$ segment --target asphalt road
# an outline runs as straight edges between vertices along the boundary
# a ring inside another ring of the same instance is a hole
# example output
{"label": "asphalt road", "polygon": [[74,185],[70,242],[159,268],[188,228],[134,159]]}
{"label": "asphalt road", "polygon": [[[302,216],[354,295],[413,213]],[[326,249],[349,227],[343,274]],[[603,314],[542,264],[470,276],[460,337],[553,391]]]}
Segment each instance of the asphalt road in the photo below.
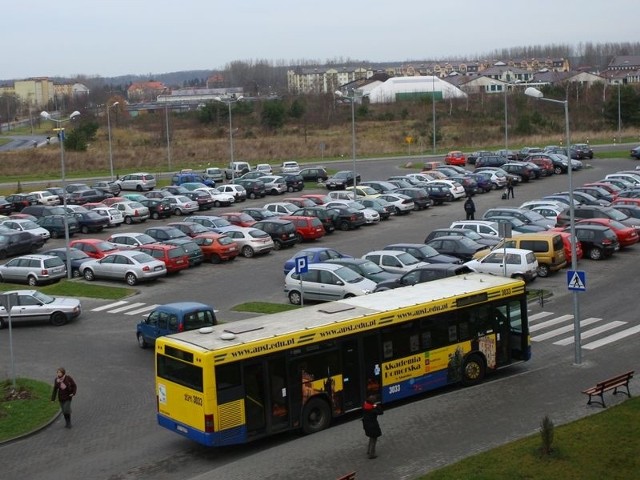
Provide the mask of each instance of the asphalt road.
{"label": "asphalt road", "polygon": [[[293,432],[245,446],[208,450],[156,426],[152,351],[138,349],[135,339],[135,325],[142,314],[132,314],[128,306],[106,307],[108,301],[84,299],[84,314],[76,321],[59,329],[45,325],[16,326],[12,333],[17,375],[52,381],[56,368],[64,365],[78,383],[78,395],[74,402],[74,428],[68,431],[59,420],[32,436],[0,446],[3,478],[58,479],[239,479],[336,478],[354,469],[362,479],[412,479],[431,470],[520,437],[537,432],[541,419],[547,414],[558,425],[601,410],[586,406],[586,397],[579,392],[601,379],[637,367],[640,354],[637,348],[638,334],[584,352],[582,365],[574,366],[574,345],[555,345],[555,337],[533,343],[533,361],[504,370],[476,388],[449,388],[410,402],[389,406],[381,420],[383,435],[379,443],[379,458],[373,462],[364,456],[366,440],[357,417],[348,418],[329,429],[306,438]],[[139,293],[127,301],[141,305],[134,308],[140,310],[158,303],[188,299],[213,303],[223,321],[231,321],[248,315],[230,311],[234,305],[251,300],[284,302],[282,263],[305,245],[250,259],[238,258],[231,264],[205,265],[139,288]],[[625,250],[605,262],[580,261],[580,268],[586,270],[588,292],[580,295],[581,318],[625,322],[625,328],[638,326],[637,303],[632,298],[640,245]],[[447,226],[464,215],[461,201],[349,232],[338,232],[315,243],[330,246],[355,256],[396,241],[422,242],[430,229]],[[535,281],[532,287],[552,290],[555,296],[543,306],[531,304],[530,315],[571,315],[571,298],[566,289],[566,275],[562,273]],[[547,193],[566,189],[567,176],[558,176],[515,188],[516,198],[506,203],[514,206]],[[575,174],[576,185],[619,169],[636,167],[630,160],[596,159],[590,168]],[[400,171],[403,160],[359,161],[358,166],[363,178],[385,178]],[[0,374],[9,377],[8,337],[6,329],[0,332]],[[476,197],[478,216],[490,206],[504,203],[496,192]],[[141,231],[152,221],[143,225],[119,228]],[[612,405],[623,400],[609,395],[606,400]],[[47,247],[60,246],[62,241],[53,239]],[[635,379],[631,386],[632,393],[639,391]],[[585,343],[600,337],[594,333]]]}

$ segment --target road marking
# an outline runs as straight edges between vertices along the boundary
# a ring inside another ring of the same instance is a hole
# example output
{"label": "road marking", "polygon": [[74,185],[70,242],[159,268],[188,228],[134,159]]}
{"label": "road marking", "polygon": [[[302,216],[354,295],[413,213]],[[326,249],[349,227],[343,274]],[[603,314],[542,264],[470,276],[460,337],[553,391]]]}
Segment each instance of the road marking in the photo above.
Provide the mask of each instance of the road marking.
{"label": "road marking", "polygon": [[[531,341],[541,341],[568,333],[574,329],[574,325],[570,324],[560,328],[555,329],[549,332],[539,335],[535,337],[532,337]],[[580,327],[586,326],[603,320],[600,318],[589,318],[580,322]],[[573,316],[569,314],[568,318],[573,318]]]}
{"label": "road marking", "polygon": [[640,332],[640,325],[626,329],[615,334],[604,338],[600,340],[595,341],[582,346],[583,349],[592,350],[599,347],[619,340],[628,336],[633,335]]}
{"label": "road marking", "polygon": [[573,315],[564,315],[554,319],[534,325],[530,327],[530,332],[533,332],[539,330],[565,322],[566,320],[573,319]]}
{"label": "road marking", "polygon": [[148,305],[142,308],[136,310],[130,311],[125,312],[126,315],[135,315],[146,312],[155,308],[158,307],[158,303],[153,305]]}
{"label": "road marking", "polygon": [[[599,334],[626,324],[626,322],[618,321],[614,321],[609,323],[589,330],[585,332],[581,332],[581,340],[592,337]],[[568,337],[568,338],[555,342],[554,341],[554,345],[559,345],[563,346],[573,344],[576,338],[572,337]]]}
{"label": "road marking", "polygon": [[93,309],[90,311],[103,311],[111,308],[120,306],[121,305],[128,304],[128,302],[126,301],[120,301],[116,302],[105,305]]}
{"label": "road marking", "polygon": [[122,312],[143,306],[145,303],[140,302],[142,303],[135,303],[127,305],[126,306],[110,310],[109,309],[109,313],[118,313]]}
{"label": "road marking", "polygon": [[553,312],[547,312],[543,311],[533,315],[529,316],[529,322],[531,323],[536,321],[542,318],[545,318],[554,314]]}

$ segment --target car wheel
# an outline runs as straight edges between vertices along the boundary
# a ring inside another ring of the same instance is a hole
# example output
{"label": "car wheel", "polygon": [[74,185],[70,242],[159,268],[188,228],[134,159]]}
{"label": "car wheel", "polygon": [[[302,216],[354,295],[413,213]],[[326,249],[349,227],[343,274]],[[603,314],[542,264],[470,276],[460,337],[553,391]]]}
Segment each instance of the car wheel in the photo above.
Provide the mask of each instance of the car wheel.
{"label": "car wheel", "polygon": [[272,249],[276,250],[276,251],[281,249],[282,247],[282,245],[280,241],[278,240],[274,240],[274,248]]}
{"label": "car wheel", "polygon": [[318,397],[316,397],[309,400],[305,406],[303,411],[302,422],[302,429],[305,434],[311,434],[325,429],[330,425],[331,417],[331,411],[328,402]]}
{"label": "car wheel", "polygon": [[217,255],[216,254],[212,254],[210,258],[210,262],[214,264],[218,264],[221,263],[222,259]]}
{"label": "car wheel", "polygon": [[590,249],[589,254],[589,258],[593,260],[600,260],[603,258],[603,254],[601,249],[597,247],[594,247]]}
{"label": "car wheel", "polygon": [[242,248],[242,255],[246,258],[252,258],[255,254],[254,250],[249,246],[246,246]]}
{"label": "car wheel", "polygon": [[349,222],[345,221],[342,221],[340,224],[340,228],[342,231],[346,231],[350,230],[350,226]]}
{"label": "car wheel", "polygon": [[218,200],[214,201],[214,207],[218,208],[218,207],[222,206],[221,205],[220,201],[216,201]]}
{"label": "car wheel", "polygon": [[138,282],[138,280],[134,273],[129,273],[125,275],[125,280],[128,285],[133,286],[137,284]]}
{"label": "car wheel", "polygon": [[158,212],[154,212],[151,214],[151,218],[155,220],[158,220],[160,218],[160,214]]}
{"label": "car wheel", "polygon": [[293,192],[296,190],[291,186],[290,185],[287,189],[288,192]]}
{"label": "car wheel", "polygon": [[256,194],[253,192],[252,191],[249,195],[249,198],[252,199],[256,199]]}
{"label": "car wheel", "polygon": [[177,207],[174,211],[174,215],[179,216],[183,215],[182,214],[182,211],[178,208]]}
{"label": "car wheel", "polygon": [[462,371],[462,381],[463,385],[468,386],[476,385],[483,380],[485,373],[485,365],[483,359],[478,355],[471,355],[465,360]]}
{"label": "car wheel", "polygon": [[51,238],[53,239],[57,239],[59,236],[58,232],[55,230],[53,230],[49,233],[51,234]]}
{"label": "car wheel", "polygon": [[349,294],[345,294],[343,298],[346,299],[355,297],[355,295],[351,293],[347,293]]}
{"label": "car wheel", "polygon": [[562,168],[560,167],[554,167],[554,173],[560,175],[558,174],[562,174]]}
{"label": "car wheel", "polygon": [[86,268],[83,273],[83,276],[85,280],[89,281],[93,281],[95,278],[94,272],[89,268]]}
{"label": "car wheel", "polygon": [[302,297],[300,292],[294,290],[294,291],[289,292],[289,295],[288,295],[290,303],[294,305],[300,305],[302,300]]}
{"label": "car wheel", "polygon": [[34,287],[32,286],[36,286],[38,282],[37,281],[36,277],[33,276],[29,276],[27,280],[28,285]]}
{"label": "car wheel", "polygon": [[72,269],[72,277],[74,278],[78,278],[82,276],[79,270],[80,269]]}
{"label": "car wheel", "polygon": [[124,220],[127,225],[131,225],[133,222],[133,221],[132,217],[128,216],[126,216]]}
{"label": "car wheel", "polygon": [[549,267],[549,266],[545,264],[541,264],[538,266],[537,273],[538,276],[543,278],[548,276],[550,272]]}
{"label": "car wheel", "polygon": [[139,347],[143,349],[145,349],[149,346],[147,342],[145,340],[142,334],[138,333],[137,336],[137,342]]}
{"label": "car wheel", "polygon": [[50,323],[54,326],[61,326],[67,323],[67,318],[65,314],[61,312],[55,312],[51,315],[50,319]]}
{"label": "car wheel", "polygon": [[81,228],[81,232],[84,234],[88,234],[89,232],[89,228],[86,226],[82,226]]}
{"label": "car wheel", "polygon": [[137,185],[136,188],[136,189],[138,192],[142,192],[143,190],[142,186],[141,185]]}
{"label": "car wheel", "polygon": [[297,242],[298,243],[302,243],[304,239],[301,234],[297,233],[295,234]]}
{"label": "car wheel", "polygon": [[454,199],[452,194],[448,194],[446,198],[446,201],[449,202],[453,202]]}

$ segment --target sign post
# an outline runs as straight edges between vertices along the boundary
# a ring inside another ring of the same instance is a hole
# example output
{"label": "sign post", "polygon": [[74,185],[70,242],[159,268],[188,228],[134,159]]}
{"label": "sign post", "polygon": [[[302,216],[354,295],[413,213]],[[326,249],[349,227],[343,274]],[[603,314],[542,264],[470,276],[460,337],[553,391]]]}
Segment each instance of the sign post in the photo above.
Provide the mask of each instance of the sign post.
{"label": "sign post", "polygon": [[11,311],[12,305],[17,305],[17,299],[18,295],[15,293],[11,293],[7,294],[0,294],[0,305],[4,308],[7,313],[7,318],[9,329],[9,346],[10,358],[12,381],[12,385],[14,391],[16,388],[16,382],[15,365],[13,351],[12,332],[12,328]]}
{"label": "sign post", "polygon": [[301,294],[300,302],[301,307],[304,305],[303,294],[303,282],[302,275],[308,271],[308,259],[305,255],[304,257],[297,257],[293,260],[295,260],[295,273],[298,274],[300,283],[300,296]]}

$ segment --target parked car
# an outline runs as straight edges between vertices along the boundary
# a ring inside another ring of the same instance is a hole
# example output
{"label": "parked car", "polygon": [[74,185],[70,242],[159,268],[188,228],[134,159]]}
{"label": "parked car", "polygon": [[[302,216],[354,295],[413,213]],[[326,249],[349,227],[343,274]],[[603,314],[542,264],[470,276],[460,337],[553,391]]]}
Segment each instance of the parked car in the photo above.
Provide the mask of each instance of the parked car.
{"label": "parked car", "polygon": [[199,223],[195,222],[184,221],[182,222],[172,222],[167,224],[166,227],[170,227],[175,228],[179,230],[189,237],[193,238],[198,235],[204,233],[209,233],[213,230]]}
{"label": "parked car", "polygon": [[168,273],[164,262],[156,259],[147,254],[134,250],[128,250],[111,253],[99,259],[95,259],[85,263],[80,268],[80,272],[86,281],[92,281],[97,279],[118,280],[124,280],[128,285],[133,286],[143,281],[152,281],[164,276]]}
{"label": "parked car", "polygon": [[80,232],[85,234],[92,233],[99,233],[105,228],[109,226],[109,219],[106,217],[92,211],[88,211],[86,212],[76,212],[74,215],[79,225]]}
{"label": "parked car", "polygon": [[[78,317],[82,313],[81,300],[69,297],[57,297],[51,296],[36,290],[14,290],[3,292],[7,295],[12,295],[11,312],[11,321],[13,325],[16,322],[20,323],[28,321],[35,322],[47,322],[54,326],[61,326]],[[4,306],[0,306],[0,329],[7,327],[8,313]]]}
{"label": "parked car", "polygon": [[251,199],[260,198],[264,198],[266,194],[266,191],[264,183],[258,179],[237,179],[236,183],[244,188],[246,192],[246,196]]}
{"label": "parked car", "polygon": [[[325,181],[325,185],[328,190],[344,190],[348,186],[354,186],[354,171],[339,171]],[[355,180],[356,184],[360,184],[361,178],[359,174],[355,174]]]}
{"label": "parked car", "polygon": [[304,182],[305,181],[325,182],[329,177],[325,168],[323,167],[308,167],[300,170],[299,173],[303,178]]}
{"label": "parked car", "polygon": [[413,269],[396,279],[380,282],[377,286],[374,292],[384,291],[401,287],[408,287],[416,284],[428,282],[458,275],[463,275],[472,272],[467,266],[457,263],[439,263],[435,264],[429,264],[425,266]]}
{"label": "parked car", "polygon": [[292,257],[285,261],[283,269],[286,276],[295,266],[296,258],[306,257],[307,264],[319,263],[334,259],[341,259],[345,258],[352,259],[351,255],[344,254],[333,248],[327,247],[310,247],[299,251]]}
{"label": "parked car", "polygon": [[465,155],[460,151],[451,151],[444,157],[445,164],[450,165],[455,165],[464,167],[467,163]]}
{"label": "parked car", "polygon": [[467,164],[471,165],[475,165],[478,158],[484,156],[490,155],[494,155],[493,152],[489,151],[479,150],[481,151],[477,151],[473,152],[467,156]]}
{"label": "parked car", "polygon": [[216,315],[213,307],[206,304],[195,302],[176,302],[158,306],[136,326],[136,336],[138,345],[143,349],[154,345],[155,341],[158,337],[186,331],[196,330],[217,325]]}
{"label": "parked car", "polygon": [[376,283],[358,274],[351,269],[343,266],[325,263],[310,264],[307,272],[298,275],[293,269],[285,276],[285,291],[291,304],[298,305],[307,300],[318,301],[331,301],[370,293],[376,288]]}
{"label": "parked car", "polygon": [[485,155],[476,159],[475,165],[476,169],[483,167],[502,167],[508,160],[504,157],[497,155]]}
{"label": "parked car", "polygon": [[34,205],[38,202],[35,197],[29,194],[13,194],[3,197],[9,203],[10,203],[12,207],[12,211],[17,212],[21,212],[23,208],[29,206]]}
{"label": "parked car", "polygon": [[393,193],[398,189],[398,186],[388,181],[366,181],[357,183],[361,186],[367,186],[372,188],[380,194]]}
{"label": "parked car", "polygon": [[274,248],[274,243],[270,235],[259,229],[251,227],[241,227],[234,225],[220,228],[219,231],[223,233],[233,240],[238,246],[241,255],[246,258],[251,258],[258,254],[261,255],[270,253]]}
{"label": "parked car", "polygon": [[141,172],[129,174],[123,176],[114,182],[123,190],[132,190],[141,192],[147,190],[153,190],[156,186],[156,180],[155,176],[149,173]]}
{"label": "parked car", "polygon": [[108,221],[107,227],[115,227],[119,226],[124,222],[124,218],[121,212],[117,209],[110,207],[103,206],[98,206],[91,209],[91,211],[107,219]]}
{"label": "parked car", "polygon": [[189,259],[189,266],[194,267],[199,265],[203,263],[204,259],[204,255],[201,248],[199,246],[191,237],[185,236],[186,237],[181,237],[169,239],[161,242],[168,245],[173,245],[181,247],[187,254]]}
{"label": "parked car", "polygon": [[444,236],[452,236],[459,235],[464,236],[482,245],[489,247],[497,245],[500,241],[497,237],[488,237],[481,235],[473,230],[461,228],[441,228],[432,230],[426,237],[424,242],[425,244],[436,238]]}
{"label": "parked car", "polygon": [[186,183],[191,183],[198,182],[210,187],[215,187],[216,183],[212,178],[199,173],[194,172],[191,170],[184,170],[173,175],[171,179],[171,184],[178,186],[182,185]]}
{"label": "parked car", "polygon": [[73,240],[69,243],[69,247],[81,250],[94,259],[99,259],[111,253],[119,251],[119,247],[112,243],[101,239],[93,238],[85,238],[83,239]]}
{"label": "parked car", "polygon": [[209,261],[216,264],[225,261],[230,261],[236,258],[240,253],[240,248],[228,235],[214,232],[209,232],[196,235],[193,240],[201,249],[205,261]]}
{"label": "parked car", "polygon": [[244,212],[224,212],[219,214],[220,217],[228,220],[231,224],[244,227],[250,227],[257,221],[248,214]]}
{"label": "parked car", "polygon": [[463,186],[457,182],[450,180],[435,180],[427,183],[430,185],[434,185],[443,186],[446,188],[448,188],[454,200],[462,198],[466,196],[467,194]]}
{"label": "parked car", "polygon": [[616,220],[609,218],[590,218],[580,220],[576,223],[588,225],[603,225],[613,230],[617,237],[620,248],[627,247],[638,243],[639,239],[638,233],[636,229],[628,226]]}
{"label": "parked car", "polygon": [[256,165],[255,170],[256,171],[269,175],[273,174],[273,170],[270,164],[266,163],[261,163]]}
{"label": "parked car", "polygon": [[289,215],[298,209],[297,205],[284,201],[282,202],[272,202],[266,204],[262,207],[273,212],[279,215]]}
{"label": "parked car", "polygon": [[31,220],[25,219],[9,219],[0,221],[0,225],[8,228],[15,231],[22,232],[28,232],[36,236],[40,236],[45,242],[51,237],[50,232],[46,229],[42,227],[35,222]]}
{"label": "parked car", "polygon": [[452,222],[449,228],[455,228],[468,229],[476,232],[486,238],[499,238],[500,236],[499,224],[496,222],[488,220],[461,220]]}
{"label": "parked car", "polygon": [[183,195],[195,203],[200,211],[212,209],[215,205],[217,207],[222,205],[227,206],[234,202],[232,197],[225,194],[223,198],[214,199],[214,195],[218,196],[221,195],[214,187],[207,187],[202,189],[198,188]]}
{"label": "parked car", "polygon": [[0,265],[0,282],[23,283],[33,286],[57,282],[61,279],[66,277],[66,267],[63,261],[56,256],[37,254],[28,254],[11,259],[3,265]]}
{"label": "parked car", "polygon": [[294,161],[284,161],[281,165],[280,169],[282,173],[299,173],[300,169],[298,162]]}
{"label": "parked car", "polygon": [[376,210],[365,207],[364,205],[358,202],[349,200],[335,200],[326,204],[326,208],[330,209],[340,205],[344,205],[348,207],[358,211],[362,213],[365,221],[365,224],[370,225],[376,224],[380,222],[380,216]]}
{"label": "parked car", "polygon": [[10,256],[33,253],[40,249],[45,243],[44,239],[40,236],[25,232],[12,231],[10,228],[5,231],[0,232],[0,260]]}
{"label": "parked car", "polygon": [[168,202],[171,206],[173,214],[177,216],[188,215],[198,211],[199,209],[198,203],[192,200],[188,197],[184,195],[174,196],[167,197],[163,200],[169,201]]}
{"label": "parked car", "polygon": [[257,221],[254,225],[254,227],[264,231],[271,236],[274,243],[274,250],[279,250],[285,247],[291,247],[300,241],[296,231],[295,227],[291,221],[275,218]]}
{"label": "parked car", "polygon": [[330,208],[325,205],[326,210],[334,215],[334,222],[335,228],[345,231],[356,229],[365,224],[365,218],[363,212],[345,204],[339,203],[334,203]]}
{"label": "parked car", "polygon": [[377,250],[368,252],[361,257],[368,260],[369,260],[378,265],[387,272],[399,274],[405,273],[415,268],[427,265],[426,263],[420,261],[410,254],[401,250]]}
{"label": "parked car", "polygon": [[394,193],[393,191],[389,193],[383,193],[377,198],[385,201],[391,205],[394,210],[395,215],[405,215],[410,213],[414,210],[415,206],[412,198],[403,194]]}
{"label": "parked car", "polygon": [[360,197],[357,201],[367,208],[374,210],[379,214],[381,220],[388,220],[391,215],[395,213],[395,209],[393,205],[382,198],[381,199],[379,195],[375,197]]}
{"label": "parked car", "polygon": [[47,205],[52,206],[59,205],[61,202],[58,196],[46,190],[40,191],[34,191],[27,194],[35,198],[36,202],[41,205]]}
{"label": "parked car", "polygon": [[497,249],[480,259],[467,261],[464,265],[476,272],[522,279],[526,282],[531,282],[537,277],[538,262],[533,252],[529,250],[512,248]]}
{"label": "parked car", "polygon": [[383,250],[405,251],[420,261],[428,264],[443,263],[453,263],[458,264],[462,263],[460,259],[454,256],[441,254],[433,248],[425,244],[415,243],[394,243],[384,247]]}
{"label": "parked car", "polygon": [[56,206],[42,205],[38,204],[34,204],[23,208],[20,213],[32,215],[39,219],[40,218],[45,216],[54,215],[65,215],[72,216],[66,211],[64,207],[60,205]]}
{"label": "parked car", "polygon": [[79,269],[81,265],[87,261],[93,259],[88,254],[81,250],[74,248],[59,247],[51,250],[43,251],[41,254],[59,257],[64,263],[66,267],[67,263],[67,249],[69,254],[70,264],[72,273],[72,277],[80,277]]}
{"label": "parked car", "polygon": [[163,199],[152,198],[148,198],[148,199],[140,201],[140,204],[144,206],[148,209],[150,214],[150,218],[156,220],[165,218],[169,218],[172,214],[172,208],[171,204]]}
{"label": "parked car", "polygon": [[630,150],[630,156],[635,159],[640,159],[640,146],[636,147],[634,147],[634,148]]}
{"label": "parked car", "polygon": [[121,191],[121,187],[117,183],[110,181],[95,181],[89,188],[100,190],[106,193],[108,193],[114,196],[118,196]]}
{"label": "parked car", "polygon": [[384,281],[396,280],[401,275],[388,272],[383,269],[378,265],[369,260],[360,258],[346,258],[344,257],[325,260],[325,263],[340,265],[351,269],[355,272],[370,280],[374,281],[377,284]]}
{"label": "parked car", "polygon": [[139,202],[135,201],[126,200],[121,202],[114,203],[110,206],[120,211],[124,218],[124,223],[128,224],[145,222],[146,220],[150,218],[150,212],[148,208]]}
{"label": "parked car", "polygon": [[283,173],[282,176],[284,178],[287,188],[287,192],[302,191],[304,188],[304,181],[303,177],[299,174],[295,173]]}
{"label": "parked car", "polygon": [[219,216],[199,215],[194,215],[183,221],[195,222],[200,224],[214,231],[219,228],[222,227],[230,226],[231,224],[227,219]]}
{"label": "parked car", "polygon": [[278,195],[283,194],[288,191],[288,187],[284,177],[277,175],[266,175],[259,178],[265,185],[265,190],[267,194],[274,195]]}
{"label": "parked car", "polygon": [[[575,233],[578,240],[581,243],[585,256],[593,260],[601,260],[610,257],[620,249],[618,239],[614,231],[607,227],[602,225],[582,225],[575,223]],[[564,227],[563,231],[570,233],[570,227]]]}
{"label": "parked car", "polygon": [[256,221],[258,221],[269,218],[277,218],[280,216],[272,211],[267,209],[263,207],[252,207],[248,208],[242,209],[242,213],[245,213],[250,216]]}
{"label": "parked car", "polygon": [[427,245],[433,248],[439,253],[456,257],[463,261],[463,262],[471,260],[476,253],[484,249],[489,250],[487,246],[478,243],[464,236],[442,236],[434,239],[427,243]]}
{"label": "parked car", "polygon": [[[512,236],[524,233],[534,233],[547,231],[547,229],[539,225],[532,224],[528,224],[516,217],[503,215],[497,215],[495,216],[487,217],[487,220],[495,222],[499,224],[504,223],[504,225],[506,236]],[[508,228],[512,232],[509,234]]]}
{"label": "parked car", "polygon": [[176,238],[188,237],[188,235],[181,230],[175,227],[171,226],[164,225],[162,226],[158,226],[147,228],[144,233],[149,236],[153,238],[158,242],[164,242],[164,241]]}
{"label": "parked car", "polygon": [[[604,218],[615,220],[629,227],[640,230],[640,220],[629,217],[613,207],[606,207],[581,205],[574,208],[574,218],[578,221],[583,219]],[[556,226],[567,226],[570,222],[570,213],[569,209],[565,209],[556,219]]]}
{"label": "parked car", "polygon": [[204,175],[214,181],[216,185],[223,183],[225,178],[224,172],[221,168],[215,167],[209,167],[204,170]]}
{"label": "parked car", "polygon": [[414,209],[417,210],[427,209],[434,205],[434,201],[430,197],[429,193],[423,188],[417,187],[409,187],[407,188],[400,188],[394,193],[406,195],[411,198],[414,204]]}
{"label": "parked car", "polygon": [[77,191],[89,189],[90,188],[88,184],[82,183],[70,183],[65,186],[65,191],[67,195]]}
{"label": "parked car", "polygon": [[163,262],[164,262],[168,275],[170,273],[176,273],[189,268],[189,258],[187,254],[181,246],[162,244],[164,243],[149,243],[140,246],[137,250]]}
{"label": "parked car", "polygon": [[323,224],[317,217],[313,216],[282,215],[282,219],[291,221],[293,223],[300,241],[313,241],[322,238],[325,234],[325,230]]}
{"label": "parked car", "polygon": [[581,159],[593,159],[593,151],[589,145],[585,143],[580,143],[576,144],[572,144],[570,148],[576,152],[576,158]]}
{"label": "parked car", "polygon": [[500,167],[505,171],[514,175],[518,175],[522,180],[522,182],[526,183],[536,178],[535,171],[527,165],[521,162],[512,162],[510,163],[505,163]]}
{"label": "parked car", "polygon": [[107,198],[113,197],[113,195],[97,189],[85,189],[75,191],[69,194],[67,200],[67,204],[74,205],[83,205],[87,203],[97,203],[101,202]]}
{"label": "parked car", "polygon": [[42,217],[37,220],[37,224],[41,227],[49,231],[50,235],[50,238],[61,238],[65,237],[65,231],[68,230],[69,237],[72,237],[75,233],[79,232],[79,224],[76,218],[70,218],[70,216],[60,215],[51,215],[49,216]]}
{"label": "parked car", "polygon": [[483,218],[488,220],[494,217],[505,216],[517,218],[526,224],[538,225],[544,229],[551,228],[555,226],[554,222],[531,210],[511,207],[494,207],[485,211]]}

